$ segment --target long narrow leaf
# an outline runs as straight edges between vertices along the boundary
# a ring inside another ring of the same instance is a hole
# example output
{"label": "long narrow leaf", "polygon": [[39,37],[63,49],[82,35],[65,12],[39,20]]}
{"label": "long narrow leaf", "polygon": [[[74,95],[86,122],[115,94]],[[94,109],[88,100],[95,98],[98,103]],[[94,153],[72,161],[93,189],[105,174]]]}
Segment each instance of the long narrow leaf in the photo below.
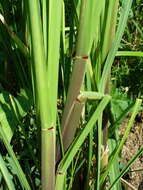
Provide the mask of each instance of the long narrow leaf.
{"label": "long narrow leaf", "polygon": [[118,155],[120,152],[127,138],[133,124],[136,116],[138,112],[141,105],[142,100],[141,99],[137,99],[133,109],[133,111],[132,115],[130,119],[127,127],[123,137],[120,143],[114,152],[112,156],[109,161],[108,168],[104,173],[100,181],[100,184],[104,184],[103,183],[107,175],[110,168],[116,159],[117,159]]}
{"label": "long narrow leaf", "polygon": [[1,153],[0,156],[0,170],[4,178],[8,188],[10,189],[8,190],[15,190],[14,184],[12,180],[12,177],[9,172],[3,159]]}
{"label": "long narrow leaf", "polygon": [[[83,143],[85,139],[88,135],[92,129],[97,120],[102,112],[105,108],[106,106],[109,102],[111,97],[109,96],[105,96],[94,113],[86,126],[82,131],[79,136],[75,139],[71,146],[65,155],[59,166],[57,174],[56,185],[56,190],[61,190],[62,190],[63,186],[64,179],[65,175],[65,173],[71,163],[71,162],[76,154],[80,147]],[[60,188],[61,186],[61,189]]]}
{"label": "long narrow leaf", "polygon": [[17,167],[17,177],[18,177],[20,182],[21,182],[22,187],[23,187],[28,190],[32,190],[31,189],[28,182],[22,169],[19,163],[13,150],[7,139],[7,138],[2,128],[1,123],[0,126],[0,136],[1,136],[5,146],[9,154],[13,160],[13,164],[14,162],[16,169]]}
{"label": "long narrow leaf", "polygon": [[116,179],[115,180],[108,189],[109,190],[113,188],[113,187],[120,179],[128,170],[134,162],[141,154],[143,151],[143,146],[135,155],[128,163],[123,169]]}

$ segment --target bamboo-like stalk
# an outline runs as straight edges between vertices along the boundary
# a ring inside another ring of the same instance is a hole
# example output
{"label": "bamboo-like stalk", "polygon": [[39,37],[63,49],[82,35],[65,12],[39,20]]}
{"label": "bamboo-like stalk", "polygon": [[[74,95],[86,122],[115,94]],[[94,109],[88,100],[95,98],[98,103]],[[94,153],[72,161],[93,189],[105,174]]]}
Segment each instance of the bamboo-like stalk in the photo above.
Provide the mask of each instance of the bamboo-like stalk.
{"label": "bamboo-like stalk", "polygon": [[[53,148],[48,146],[47,145],[47,140],[49,140],[49,142],[53,142],[50,140],[54,140],[50,136],[51,130],[48,130],[48,114],[49,114],[47,110],[48,103],[47,94],[47,84],[45,83],[46,75],[46,64],[45,59],[43,39],[42,30],[42,25],[40,19],[40,9],[39,4],[37,0],[28,1],[28,8],[29,18],[31,37],[32,47],[32,51],[34,62],[34,68],[36,75],[36,87],[38,95],[37,96],[39,104],[40,116],[42,131],[42,182],[42,189],[46,189],[47,186],[50,189],[54,188],[53,187],[53,177],[51,174],[52,170],[51,170],[49,157],[46,155],[50,152],[52,157],[53,153]],[[51,186],[45,184],[49,183],[50,184],[51,181]]]}
{"label": "bamboo-like stalk", "polygon": [[[76,131],[76,127],[73,128],[73,126],[77,125],[79,121],[80,116],[83,108],[85,104],[85,101],[88,99],[97,100],[102,98],[106,95],[96,92],[89,91],[91,92],[85,91],[87,92],[80,92],[80,93],[75,101],[74,101],[72,106],[71,107],[69,114],[66,119],[65,122],[65,126],[69,125],[68,126],[67,128],[66,126],[64,133],[63,131],[64,136],[63,134],[64,143],[63,141],[64,145],[64,148],[67,149],[69,145],[68,142],[71,142],[73,139],[74,135]],[[71,135],[67,136],[67,133]],[[69,122],[70,120],[70,124]]]}
{"label": "bamboo-like stalk", "polygon": [[[48,42],[46,42],[45,32],[46,28],[44,31],[44,38],[43,36],[41,19],[40,12],[40,6],[38,0],[27,0],[29,21],[31,35],[32,51],[33,58],[34,62],[34,68],[36,76],[36,83],[37,95],[39,107],[41,124],[42,136],[42,190],[54,190],[55,182],[55,131],[57,108],[56,110],[57,102],[57,92],[58,74],[59,52],[60,35],[61,13],[61,1],[57,0],[49,1],[48,12],[49,25],[48,30]],[[45,52],[47,49],[43,48],[48,44],[48,51],[46,55],[48,55],[47,60],[46,59]],[[44,12],[42,17],[45,18]],[[54,32],[56,27],[56,32]],[[44,21],[43,24],[45,23],[45,19]],[[45,6],[45,4],[42,5]]]}
{"label": "bamboo-like stalk", "polygon": [[[78,95],[79,95],[83,80],[84,76],[85,68],[85,66],[89,57],[89,55],[91,48],[93,40],[93,28],[91,27],[87,27],[89,26],[87,25],[93,23],[95,2],[88,1],[84,0],[82,0],[81,3],[80,17],[79,22],[80,20],[79,26],[77,42],[76,47],[76,54],[71,78],[65,108],[63,114],[61,126],[62,126],[62,132],[63,138],[64,144],[66,144],[65,150],[67,149],[71,142],[74,137],[75,132],[79,121],[82,109],[82,104],[79,104],[78,109],[78,115],[75,115],[73,111],[74,116],[72,116],[72,120],[76,120],[71,123],[71,120],[67,121],[67,117],[73,104],[76,100]],[[69,140],[64,140],[65,135]],[[88,21],[90,18],[90,23]],[[70,132],[73,131],[72,133]]]}

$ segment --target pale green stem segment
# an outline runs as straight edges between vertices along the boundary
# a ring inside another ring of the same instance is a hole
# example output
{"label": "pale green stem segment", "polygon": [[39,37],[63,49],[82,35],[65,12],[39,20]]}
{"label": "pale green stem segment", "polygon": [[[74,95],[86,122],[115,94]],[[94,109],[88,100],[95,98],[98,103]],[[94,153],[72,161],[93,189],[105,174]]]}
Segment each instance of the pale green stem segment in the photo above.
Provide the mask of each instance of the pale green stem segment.
{"label": "pale green stem segment", "polygon": [[[34,68],[36,76],[36,85],[37,95],[40,113],[41,126],[42,130],[42,190],[53,190],[55,186],[55,130],[57,110],[57,91],[58,75],[59,53],[60,36],[61,16],[61,5],[62,1],[58,0],[49,0],[48,3],[48,28],[48,43],[46,40],[46,27],[44,30],[44,36],[42,31],[43,27],[42,27],[40,11],[40,5],[38,0],[27,0],[28,8],[29,23],[31,35],[32,52],[34,63]],[[43,25],[46,21],[45,15],[46,13],[46,6],[44,1],[43,6]],[[45,49],[47,43],[49,48]]]}
{"label": "pale green stem segment", "polygon": [[47,60],[47,53],[48,49],[47,51],[48,45],[48,14],[47,16],[48,10],[48,1],[46,0],[42,0],[42,16],[43,30],[44,45],[45,53],[45,57]]}
{"label": "pale green stem segment", "polygon": [[4,144],[9,154],[13,160],[13,162],[17,170],[17,176],[22,186],[23,187],[27,190],[31,190],[31,189],[28,182],[22,169],[18,161],[12,148],[8,141],[6,136],[0,123],[0,135],[2,138]]}
{"label": "pale green stem segment", "polygon": [[83,143],[86,138],[92,129],[94,125],[98,119],[101,113],[102,113],[106,106],[109,102],[111,98],[111,97],[107,95],[101,101],[98,107],[97,108],[89,121],[86,126],[76,138],[73,142],[72,144],[66,153],[64,157],[60,163],[58,168],[56,182],[56,190],[63,190],[64,180],[66,172],[74,157]]}
{"label": "pale green stem segment", "polygon": [[[64,127],[63,134],[63,140],[64,150],[66,150],[68,148],[69,144],[70,141],[71,143],[75,134],[77,125],[78,125],[79,119],[81,115],[82,110],[85,104],[83,103],[85,102],[81,102],[75,101],[71,107],[71,109],[68,116],[67,115],[67,119],[65,121],[65,126],[69,126],[65,128]],[[74,126],[76,127],[73,127]]]}
{"label": "pale green stem segment", "polygon": [[[47,137],[47,140],[52,139],[50,136],[50,131],[47,130],[48,124],[48,115],[49,117],[47,110],[48,105],[47,92],[47,83],[45,83],[46,77],[46,65],[44,48],[43,37],[42,28],[42,24],[40,18],[40,6],[38,1],[36,0],[30,0],[26,1],[28,2],[29,23],[31,35],[32,51],[34,62],[34,68],[36,75],[36,88],[38,95],[37,95],[40,113],[40,117],[42,130],[42,180],[42,189],[46,189],[47,186],[49,187],[48,185],[45,184],[50,183],[48,184],[53,183],[53,177],[51,174],[52,170],[48,170],[51,165],[48,158],[49,158],[48,153],[53,151],[53,147],[47,147],[47,143],[46,139]],[[51,190],[51,186],[53,186],[54,185],[49,185]]]}
{"label": "pale green stem segment", "polygon": [[78,100],[80,100],[82,102],[88,100],[86,99],[93,100],[98,100],[102,99],[105,95],[102,93],[91,91],[81,91],[78,97],[77,96]]}
{"label": "pale green stem segment", "polygon": [[[64,142],[63,141],[64,145],[64,148],[67,149],[69,144],[67,143],[70,142],[73,140],[73,137],[76,131],[76,127],[73,128],[72,126],[74,126],[78,124],[81,113],[86,101],[86,100],[90,99],[91,100],[98,100],[102,99],[105,95],[101,93],[89,91],[84,91],[86,92],[80,92],[79,96],[77,98],[73,103],[73,104],[70,109],[69,112],[69,113],[65,121],[65,126],[69,125],[68,126],[68,128],[65,128],[64,132],[62,133],[66,135],[63,136]],[[67,135],[67,133],[69,134],[71,135]]]}
{"label": "pale green stem segment", "polygon": [[[66,134],[63,137],[64,141],[64,145],[65,149],[67,149],[69,144],[67,143],[70,142],[73,140],[73,137],[76,131],[76,127],[73,128],[72,126],[74,126],[78,124],[81,113],[83,108],[85,104],[85,102],[87,99],[98,100],[103,98],[104,96],[105,95],[97,92],[91,92],[93,91],[89,92],[87,91],[85,92],[80,92],[80,95],[76,98],[78,99],[74,101],[72,106],[71,106],[69,114],[66,119],[65,122],[65,126],[67,126],[68,124],[68,126],[63,133],[64,134]],[[67,135],[67,133],[69,134],[71,135]]]}
{"label": "pale green stem segment", "polygon": [[[47,106],[48,112],[47,119],[47,123],[49,127],[54,128],[54,130],[49,133],[49,141],[47,141],[47,137],[46,136],[44,137],[43,135],[43,169],[45,172],[45,174],[49,172],[49,181],[48,183],[46,179],[44,174],[42,180],[44,185],[43,189],[46,190],[48,189],[51,190],[55,189],[55,161],[56,153],[55,155],[56,145],[56,135],[55,130],[57,115],[57,100],[58,82],[59,62],[60,45],[60,41],[62,17],[62,8],[63,4],[62,0],[49,0],[48,3],[48,46],[47,50],[46,71],[46,77],[45,82],[47,82],[47,91],[48,97],[47,95],[48,103],[48,108]],[[45,153],[44,145],[45,146],[47,146],[47,152]],[[45,169],[45,164],[47,164],[47,166]]]}
{"label": "pale green stem segment", "polygon": [[[66,103],[62,119],[61,127],[62,125],[62,131],[63,141],[66,146],[64,148],[66,151],[68,147],[72,141],[78,124],[74,122],[74,126],[72,126],[71,121],[72,120],[68,120],[67,122],[67,118],[69,114],[70,110],[72,106],[76,100],[76,99],[79,94],[81,86],[82,85],[85,68],[86,60],[82,59],[76,59],[76,60],[74,64],[73,72],[71,77],[70,84],[68,92],[67,100]],[[81,116],[82,106],[79,113],[78,111],[78,119],[76,115],[76,122],[79,122],[80,114]],[[68,136],[69,137],[70,141],[67,140]],[[69,132],[73,131],[73,133],[72,134]],[[73,118],[72,118],[73,120],[75,119]]]}
{"label": "pale green stem segment", "polygon": [[[92,23],[94,23],[94,18],[96,1],[90,1],[82,0],[81,2],[80,19],[79,17],[80,22],[79,25],[78,36],[76,46],[76,54],[71,78],[68,92],[67,99],[62,119],[62,125],[61,123],[62,129],[63,139],[65,139],[70,136],[70,140],[63,143],[66,144],[65,151],[70,144],[74,136],[74,133],[71,134],[70,131],[74,131],[75,133],[79,121],[82,109],[82,106],[77,108],[81,110],[78,113],[78,118],[76,115],[76,122],[74,122],[74,127],[71,123],[70,125],[71,120],[70,119],[67,123],[67,117],[69,114],[71,107],[74,103],[78,95],[79,95],[83,80],[84,76],[85,68],[86,62],[87,64],[89,54],[92,46],[93,40],[93,27],[91,27]],[[74,117],[71,118],[74,120]],[[90,18],[90,22],[88,22],[89,20]]]}
{"label": "pale green stem segment", "polygon": [[[43,17],[44,39],[44,44],[45,46],[49,46],[45,49],[46,55],[46,76],[45,83],[47,80],[47,93],[48,105],[47,109],[48,109],[47,121],[48,127],[52,129],[53,128],[50,133],[46,132],[45,137],[43,132],[43,138],[42,142],[43,146],[42,150],[43,150],[42,156],[43,158],[43,171],[45,171],[45,175],[42,176],[43,185],[43,189],[45,190],[50,189],[48,190],[53,190],[55,185],[55,151],[56,141],[55,130],[57,114],[57,101],[58,81],[59,59],[60,40],[61,30],[62,8],[63,2],[60,0],[49,0],[48,3],[48,12],[46,17],[46,13],[44,13]],[[46,173],[49,175],[49,182],[47,182],[46,177],[45,179]],[[44,146],[48,147],[46,149],[46,154]],[[46,162],[47,163],[47,167],[45,169],[45,167]],[[48,21],[44,27],[44,23]],[[49,141],[46,141],[48,137]],[[45,6],[47,6],[46,4],[45,2]],[[48,28],[46,25],[48,24]],[[46,7],[45,10],[47,9]]]}
{"label": "pale green stem segment", "polygon": [[9,172],[3,159],[1,153],[0,156],[0,171],[2,174],[5,180],[7,186],[9,190],[15,190],[14,184],[12,180],[12,177]]}
{"label": "pale green stem segment", "polygon": [[142,100],[141,99],[137,99],[135,104],[133,108],[133,112],[130,119],[126,129],[123,137],[120,143],[116,149],[115,153],[113,155],[109,161],[108,168],[105,172],[101,178],[101,180],[100,184],[104,184],[103,183],[108,174],[108,172],[110,168],[114,162],[117,158],[127,138],[132,127],[136,116],[138,112],[141,105]]}
{"label": "pale green stem segment", "polygon": [[62,0],[49,0],[48,11],[48,48],[46,64],[46,74],[47,88],[49,103],[48,108],[49,106],[49,111],[50,117],[48,117],[49,123],[54,123],[54,125],[56,125],[57,109],[57,101],[58,81],[59,68],[60,44],[61,26],[62,20],[61,22],[62,16],[62,7],[63,3]]}
{"label": "pale green stem segment", "polygon": [[104,20],[106,20],[106,24],[104,21],[104,26],[105,28],[103,33],[103,37],[102,41],[103,39],[102,51],[102,55],[101,60],[103,64],[104,62],[106,57],[111,47],[112,43],[114,39],[115,33],[116,23],[118,8],[118,1],[120,0],[107,0],[106,7],[106,11],[105,15],[107,19]]}

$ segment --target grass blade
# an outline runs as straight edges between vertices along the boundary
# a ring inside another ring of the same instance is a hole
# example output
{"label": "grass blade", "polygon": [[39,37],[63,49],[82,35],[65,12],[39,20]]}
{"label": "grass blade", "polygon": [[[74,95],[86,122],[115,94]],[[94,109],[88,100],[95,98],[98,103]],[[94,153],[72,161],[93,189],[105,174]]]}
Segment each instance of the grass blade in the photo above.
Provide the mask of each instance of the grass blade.
{"label": "grass blade", "polygon": [[97,120],[102,112],[105,108],[106,106],[109,102],[111,98],[110,96],[105,96],[101,101],[99,105],[89,121],[86,126],[82,131],[79,136],[75,139],[71,146],[65,155],[63,159],[60,163],[58,168],[56,184],[56,190],[62,190],[63,186],[63,184],[62,184],[64,181],[65,173],[71,163],[71,162],[76,154],[80,147],[83,143],[86,138],[92,129]]}
{"label": "grass blade", "polygon": [[0,170],[4,178],[8,188],[10,189],[8,190],[15,190],[14,183],[13,185],[12,177],[9,172],[6,166],[1,154],[0,155]]}
{"label": "grass blade", "polygon": [[[118,157],[112,165],[109,172],[110,180],[111,185],[113,182],[117,177],[120,171],[119,168],[119,166]],[[114,150],[116,146],[116,141],[113,139],[109,139],[108,142],[110,154],[112,154],[112,153]],[[119,181],[113,188],[113,190],[121,190],[122,188],[121,189],[121,184]]]}
{"label": "grass blade", "polygon": [[130,56],[133,57],[131,56],[138,57],[143,57],[143,52],[136,51],[138,52],[134,51],[117,51],[116,56],[120,56],[118,57],[123,56]]}
{"label": "grass blade", "polygon": [[19,182],[20,181],[22,186],[27,190],[31,190],[31,189],[28,182],[22,169],[18,161],[12,148],[8,141],[6,136],[2,128],[1,123],[0,125],[0,136],[1,136],[5,146],[9,154],[13,160],[13,164],[14,162],[16,169],[17,167],[17,177],[19,178]]}
{"label": "grass blade", "polygon": [[132,3],[132,0],[123,0],[122,4],[122,8],[119,22],[117,31],[115,37],[115,39],[112,45],[112,47],[110,51],[106,61],[105,64],[102,75],[99,87],[99,91],[102,92],[104,92],[106,84],[106,82],[108,79],[108,73],[110,72],[111,68],[112,65],[117,51],[120,44],[120,42],[122,38],[123,33],[125,28],[129,13]]}
{"label": "grass blade", "polygon": [[116,179],[111,185],[108,189],[109,190],[111,190],[113,187],[120,179],[128,170],[134,162],[141,154],[143,151],[143,146],[135,155],[128,163],[121,172]]}
{"label": "grass blade", "polygon": [[108,168],[104,173],[102,177],[101,176],[100,184],[104,184],[103,183],[107,175],[109,170],[110,170],[110,168],[116,159],[117,159],[118,155],[120,152],[127,138],[133,124],[136,116],[138,112],[141,105],[142,100],[141,99],[137,99],[133,109],[133,112],[130,119],[125,132],[123,137],[120,143],[111,157],[109,161]]}

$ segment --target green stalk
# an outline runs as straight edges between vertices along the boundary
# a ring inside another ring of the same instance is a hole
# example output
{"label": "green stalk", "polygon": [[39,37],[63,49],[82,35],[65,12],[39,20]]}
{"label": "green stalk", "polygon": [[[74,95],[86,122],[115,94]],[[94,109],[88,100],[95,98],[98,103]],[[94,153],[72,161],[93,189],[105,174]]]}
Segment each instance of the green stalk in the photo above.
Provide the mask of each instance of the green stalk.
{"label": "green stalk", "polygon": [[111,47],[112,43],[114,39],[115,33],[116,24],[118,8],[118,1],[120,0],[107,0],[106,5],[106,12],[104,18],[105,16],[104,22],[104,26],[102,27],[105,27],[103,31],[103,37],[102,41],[103,39],[102,52],[102,57],[101,59],[103,64],[104,62],[106,57]]}
{"label": "green stalk", "polygon": [[[47,90],[49,103],[48,106],[49,113],[48,116],[48,120],[49,126],[53,126],[55,130],[57,115],[57,100],[58,82],[59,62],[60,42],[61,28],[62,20],[62,8],[63,2],[60,0],[49,0],[48,9],[48,48],[46,64],[47,68],[46,69],[47,79],[46,77],[47,85]],[[51,155],[51,160],[49,160],[50,166],[53,168],[49,169],[52,171],[53,180],[53,184],[55,184],[55,171],[56,143],[56,134],[54,130],[53,137],[50,142],[52,143],[52,147],[49,142],[49,146],[53,149],[53,155]],[[47,152],[47,155],[49,155],[49,152]],[[45,143],[47,144],[47,140]],[[44,177],[43,175],[43,179],[44,181]],[[46,161],[47,160],[43,161],[46,162]],[[53,188],[54,190],[54,185]]]}
{"label": "green stalk", "polygon": [[[76,122],[74,122],[74,125],[70,123],[72,121],[70,120],[67,121],[67,117],[69,114],[71,107],[72,106],[74,101],[76,101],[78,95],[79,95],[83,80],[84,76],[85,68],[91,48],[93,40],[93,27],[91,27],[91,23],[95,22],[94,21],[95,7],[96,1],[92,2],[90,1],[82,0],[81,3],[81,8],[79,21],[79,25],[78,36],[76,46],[76,54],[71,78],[68,92],[67,99],[62,119],[62,130],[63,138],[65,141],[65,137],[70,139],[63,143],[66,144],[65,150],[67,149],[71,142],[74,136],[74,134],[78,125],[82,109],[82,105],[78,107],[80,111],[76,117]],[[74,132],[72,134],[70,133],[73,129]],[[74,116],[73,116],[72,120],[75,120]],[[90,18],[90,22],[89,24],[89,20]]]}
{"label": "green stalk", "polygon": [[[98,100],[102,99],[105,95],[101,93],[88,91],[84,91],[86,92],[82,92],[78,95],[77,100],[74,101],[72,106],[71,107],[69,111],[69,115],[67,115],[67,117],[65,121],[65,125],[69,127],[64,129],[66,130],[63,131],[64,136],[63,134],[63,140],[64,148],[67,149],[69,145],[68,142],[71,142],[73,139],[74,135],[76,131],[76,127],[71,127],[74,126],[77,124],[78,124],[81,113],[87,99]],[[69,135],[66,134],[71,134]],[[59,154],[58,157],[60,156]],[[69,122],[70,120],[70,124]]]}
{"label": "green stalk", "polygon": [[[53,129],[51,133],[49,138],[49,142],[47,142],[47,138],[45,134],[43,146],[43,162],[44,163],[47,163],[47,158],[48,157],[49,162],[49,166],[47,168],[48,171],[44,171],[47,172],[51,171],[51,175],[49,172],[49,177],[50,181],[48,183],[46,180],[44,175],[43,174],[42,180],[43,180],[45,184],[44,189],[54,190],[55,182],[55,157],[56,139],[56,135],[55,130],[57,114],[57,100],[58,80],[59,61],[60,43],[61,26],[62,10],[62,1],[60,0],[49,0],[48,3],[48,15],[47,13],[48,19],[48,34],[44,34],[49,36],[48,37],[47,58],[46,63],[47,87],[48,101],[49,99],[48,106],[48,112],[49,112],[47,116],[48,118],[47,125],[49,125],[49,129],[53,127]],[[49,147],[47,150],[47,155],[48,156],[44,156],[45,153],[44,150],[45,143],[47,147]],[[51,150],[51,152],[48,151]],[[44,164],[43,165],[44,168]]]}
{"label": "green stalk", "polygon": [[43,28],[43,34],[44,42],[45,56],[46,60],[47,58],[47,52],[48,50],[47,51],[48,45],[48,38],[47,40],[48,36],[48,13],[47,15],[48,11],[48,1],[46,0],[42,0],[42,14]]}
{"label": "green stalk", "polygon": [[42,26],[40,12],[40,6],[38,0],[27,0],[28,8],[28,12],[30,27],[31,36],[32,52],[34,63],[34,68],[36,76],[36,83],[37,95],[39,107],[41,124],[42,132],[42,187],[43,190],[53,190],[55,185],[55,133],[56,117],[57,111],[56,107],[57,101],[57,94],[58,72],[59,55],[60,23],[61,1],[57,0],[49,1],[49,12],[48,20],[49,18],[48,39],[48,61],[46,61],[45,54],[44,43],[44,39],[42,31]]}
{"label": "green stalk", "polygon": [[[65,121],[65,126],[67,126],[69,127],[65,127],[63,131],[62,130],[63,134],[63,140],[64,150],[68,150],[67,149],[69,146],[69,142],[72,142],[73,138],[75,134],[77,125],[79,121],[79,119],[81,115],[82,110],[85,104],[83,103],[85,102],[75,101],[71,107],[72,109],[70,113],[69,111],[69,115],[68,115],[66,120]],[[74,126],[76,127],[73,127]]]}

